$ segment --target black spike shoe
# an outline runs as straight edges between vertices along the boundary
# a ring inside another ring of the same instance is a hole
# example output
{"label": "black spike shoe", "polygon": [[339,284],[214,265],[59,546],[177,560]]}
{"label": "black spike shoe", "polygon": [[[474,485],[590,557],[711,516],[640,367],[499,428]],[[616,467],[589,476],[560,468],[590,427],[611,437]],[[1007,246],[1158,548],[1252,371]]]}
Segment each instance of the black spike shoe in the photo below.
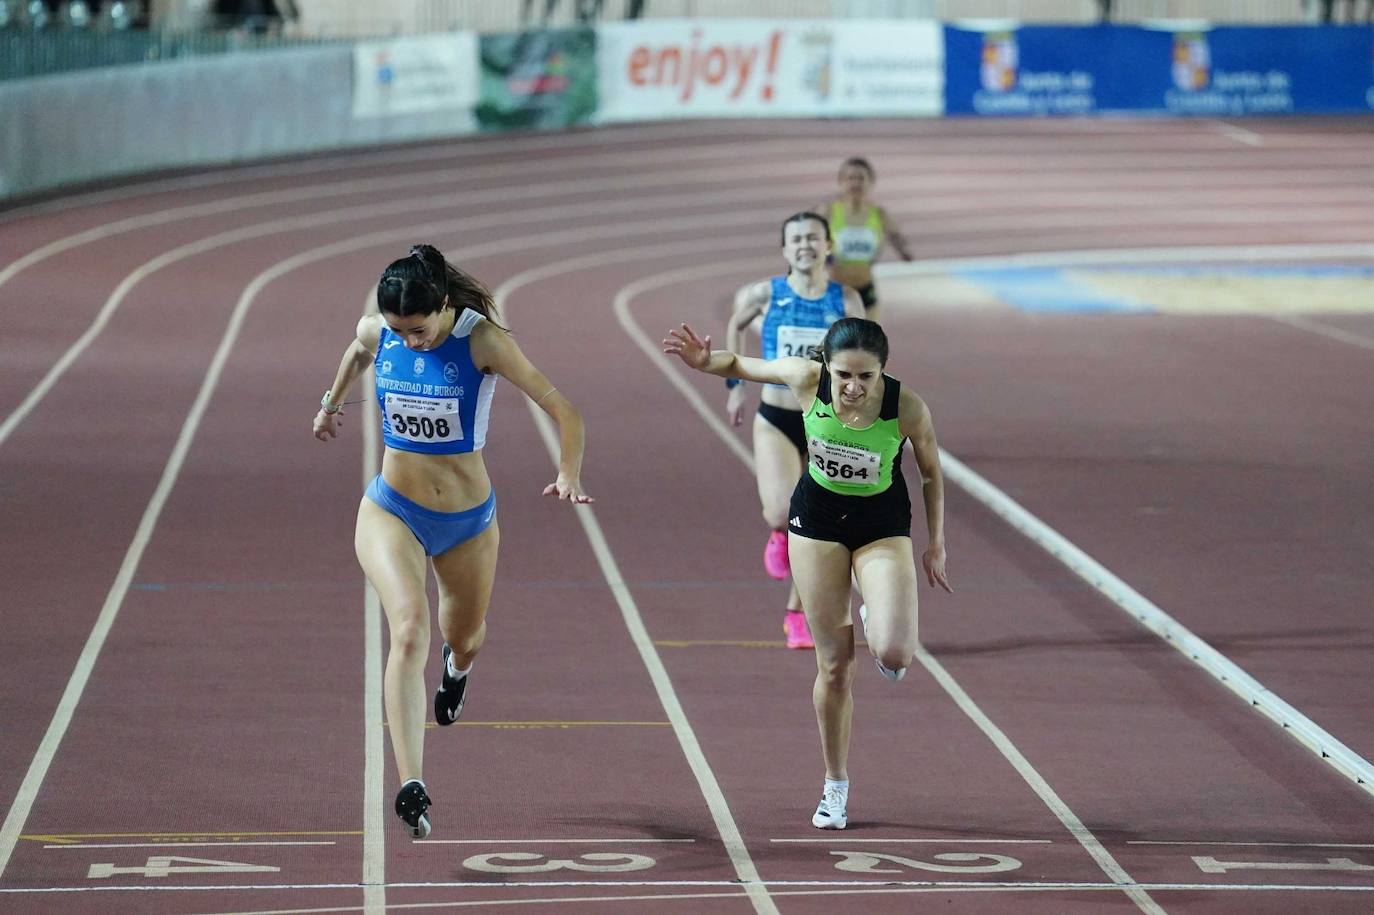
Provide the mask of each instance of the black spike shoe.
{"label": "black spike shoe", "polygon": [[395,799],[395,811],[405,824],[407,831],[412,838],[421,839],[426,838],[431,830],[431,825],[426,813],[432,802],[428,796],[422,783],[418,780],[412,779],[403,784]]}
{"label": "black spike shoe", "polygon": [[456,680],[449,674],[448,661],[452,649],[445,643],[442,650],[442,678],[434,697],[434,714],[437,725],[446,726],[457,721],[463,710],[467,682],[470,677],[466,675]]}

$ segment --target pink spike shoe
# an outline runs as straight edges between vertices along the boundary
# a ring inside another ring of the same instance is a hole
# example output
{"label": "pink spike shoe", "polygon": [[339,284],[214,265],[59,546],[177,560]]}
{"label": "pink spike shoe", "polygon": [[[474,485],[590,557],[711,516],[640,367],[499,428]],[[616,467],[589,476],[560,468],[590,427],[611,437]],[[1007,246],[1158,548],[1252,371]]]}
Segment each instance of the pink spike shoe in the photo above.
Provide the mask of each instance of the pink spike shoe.
{"label": "pink spike shoe", "polygon": [[770,535],[766,544],[764,554],[764,566],[767,573],[774,579],[784,580],[790,576],[790,564],[788,554],[788,540],[786,532],[774,530]]}
{"label": "pink spike shoe", "polygon": [[785,613],[784,622],[784,630],[786,637],[786,647],[790,649],[809,649],[814,648],[814,643],[808,627],[804,613],[800,611],[789,610]]}

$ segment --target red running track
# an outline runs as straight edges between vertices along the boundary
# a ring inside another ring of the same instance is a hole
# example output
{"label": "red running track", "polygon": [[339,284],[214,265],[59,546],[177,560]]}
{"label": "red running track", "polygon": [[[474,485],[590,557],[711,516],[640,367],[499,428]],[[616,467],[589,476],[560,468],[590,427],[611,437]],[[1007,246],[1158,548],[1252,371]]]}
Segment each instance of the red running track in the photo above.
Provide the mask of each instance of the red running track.
{"label": "red running track", "polygon": [[[872,912],[1362,912],[1374,907],[1374,800],[961,491],[951,488],[946,515],[955,596],[923,592],[924,664],[895,687],[864,666],[856,690],[850,830],[828,835],[808,826],[821,771],[809,696],[811,658],[780,647],[781,590],[758,569],[763,532],[738,433],[723,438],[692,406],[692,395],[719,412],[719,384],[660,366],[651,344],[684,318],[719,333],[735,287],[775,270],[779,219],[825,194],[843,156],[865,154],[879,167],[878,194],[926,259],[1177,246],[1361,244],[1374,232],[1371,122],[1041,122],[953,121],[684,124],[485,138],[158,179],[0,213],[0,299],[7,319],[0,391],[4,643],[0,650],[0,910],[27,913],[376,911],[499,906],[501,911]],[[933,299],[901,302],[894,281],[884,320],[897,345],[892,370],[932,404],[941,444],[1363,756],[1374,756],[1372,623],[1374,316],[1307,314],[1297,326],[1262,316],[1044,314]],[[350,551],[353,513],[375,446],[356,407],[342,438],[326,447],[309,437],[309,418],[381,265],[413,241],[430,240],[499,289],[521,345],[587,415],[589,512],[540,500],[552,464],[538,428],[510,389],[498,395],[489,462],[500,493],[504,546],[490,626],[465,722],[426,741],[435,833],[427,843],[404,839],[386,808],[395,787],[375,680],[383,636]]]}

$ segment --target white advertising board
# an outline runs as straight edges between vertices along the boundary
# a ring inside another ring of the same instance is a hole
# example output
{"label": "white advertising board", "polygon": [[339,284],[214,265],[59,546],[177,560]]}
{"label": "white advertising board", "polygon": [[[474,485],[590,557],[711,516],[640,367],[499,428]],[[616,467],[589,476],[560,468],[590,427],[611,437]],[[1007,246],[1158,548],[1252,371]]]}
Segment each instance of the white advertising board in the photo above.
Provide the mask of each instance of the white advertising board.
{"label": "white advertising board", "polygon": [[641,22],[605,24],[598,29],[598,120],[605,122],[693,117],[890,115],[895,116],[936,116],[943,112],[944,47],[942,26],[937,22],[875,22],[863,20],[649,20]]}

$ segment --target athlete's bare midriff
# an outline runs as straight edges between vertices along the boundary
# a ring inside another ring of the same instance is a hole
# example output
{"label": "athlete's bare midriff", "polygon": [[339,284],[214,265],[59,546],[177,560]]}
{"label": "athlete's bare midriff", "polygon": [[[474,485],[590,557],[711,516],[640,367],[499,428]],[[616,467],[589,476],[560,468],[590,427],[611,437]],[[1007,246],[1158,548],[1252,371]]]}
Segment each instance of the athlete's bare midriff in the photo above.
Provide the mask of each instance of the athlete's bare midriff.
{"label": "athlete's bare midriff", "polygon": [[427,508],[443,512],[460,512],[484,503],[490,493],[491,485],[481,453],[473,452],[447,455],[408,452],[386,447],[382,465],[382,476],[386,483],[403,496]]}
{"label": "athlete's bare midriff", "polygon": [[871,264],[858,262],[845,262],[837,261],[831,265],[831,274],[834,281],[853,288],[859,289],[872,283],[872,269]]}

